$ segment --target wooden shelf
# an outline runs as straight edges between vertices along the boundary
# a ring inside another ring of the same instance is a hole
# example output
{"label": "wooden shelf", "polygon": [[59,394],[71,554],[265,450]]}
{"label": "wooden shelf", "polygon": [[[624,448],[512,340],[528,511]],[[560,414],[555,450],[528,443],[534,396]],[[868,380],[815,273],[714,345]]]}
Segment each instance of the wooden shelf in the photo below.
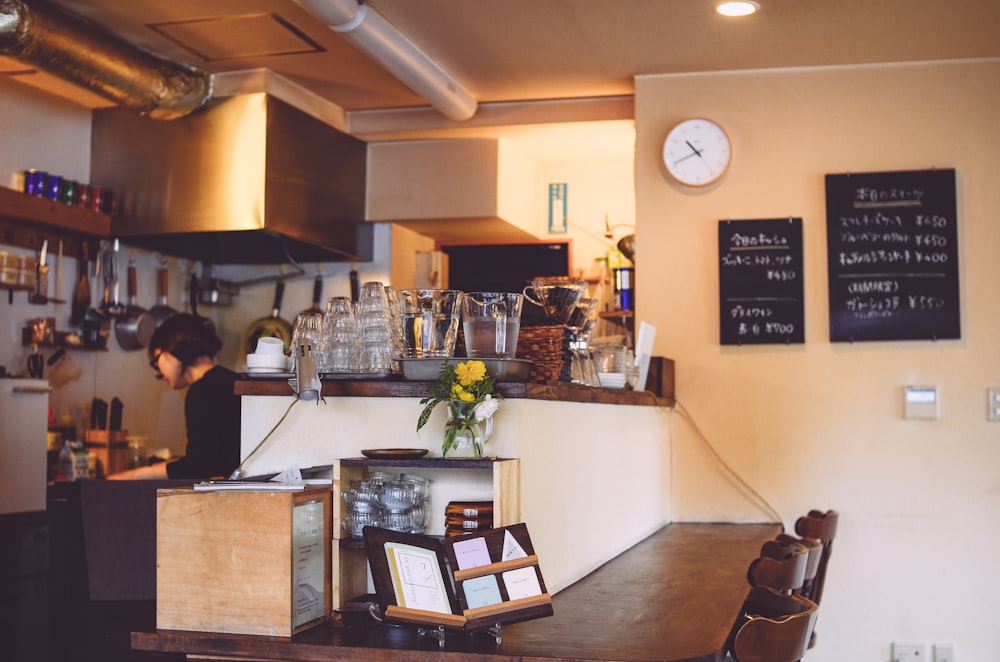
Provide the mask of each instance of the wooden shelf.
{"label": "wooden shelf", "polygon": [[[43,240],[49,239],[50,254],[54,255],[58,240],[68,235],[80,239],[87,238],[109,237],[111,232],[111,220],[109,215],[80,207],[71,206],[45,198],[30,196],[6,187],[0,187],[0,244],[38,250]],[[63,255],[73,257],[80,254],[78,241],[64,242]]]}
{"label": "wooden shelf", "polygon": [[[497,391],[506,398],[518,398],[570,402],[673,407],[673,360],[665,359],[671,367],[669,384],[661,397],[647,391],[635,391],[598,388],[564,382],[532,383],[514,383],[502,382],[497,384]],[[333,380],[322,382],[322,393],[324,397],[426,397],[429,382],[415,381],[374,381]],[[294,396],[287,377],[277,377],[266,379],[244,377],[235,383],[235,394],[243,396]]]}

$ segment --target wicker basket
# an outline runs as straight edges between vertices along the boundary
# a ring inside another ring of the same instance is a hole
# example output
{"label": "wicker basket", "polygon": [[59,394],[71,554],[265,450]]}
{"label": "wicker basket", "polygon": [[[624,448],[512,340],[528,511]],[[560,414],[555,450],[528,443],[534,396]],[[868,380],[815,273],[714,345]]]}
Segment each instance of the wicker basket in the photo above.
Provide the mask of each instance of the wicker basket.
{"label": "wicker basket", "polygon": [[517,347],[517,358],[531,360],[533,364],[529,374],[529,381],[533,383],[545,383],[551,381],[568,381],[571,364],[571,358],[565,338],[565,329],[563,325],[542,325],[540,326],[520,326]]}

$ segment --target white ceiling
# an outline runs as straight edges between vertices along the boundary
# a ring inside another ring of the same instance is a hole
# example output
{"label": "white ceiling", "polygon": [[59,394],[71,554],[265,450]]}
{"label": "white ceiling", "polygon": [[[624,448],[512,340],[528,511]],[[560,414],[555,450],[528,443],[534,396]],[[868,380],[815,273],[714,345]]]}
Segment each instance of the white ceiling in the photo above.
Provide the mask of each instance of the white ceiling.
{"label": "white ceiling", "polygon": [[[584,158],[617,158],[633,149],[629,102],[635,76],[760,68],[822,66],[1000,56],[1000,1],[986,0],[760,0],[761,11],[741,20],[719,16],[714,10],[715,0],[368,0],[367,4],[401,31],[464,86],[480,104],[476,118],[460,124],[426,111],[427,103],[292,0],[58,0],[58,4],[139,46],[170,59],[220,73],[265,69],[370,127],[356,133],[366,140],[399,137],[502,134],[520,142],[535,158],[551,163]],[[0,58],[0,75],[58,93],[90,108],[106,104],[103,100],[8,59]],[[596,124],[541,126],[555,114],[564,119],[617,120]],[[611,99],[574,113],[570,100]]]}

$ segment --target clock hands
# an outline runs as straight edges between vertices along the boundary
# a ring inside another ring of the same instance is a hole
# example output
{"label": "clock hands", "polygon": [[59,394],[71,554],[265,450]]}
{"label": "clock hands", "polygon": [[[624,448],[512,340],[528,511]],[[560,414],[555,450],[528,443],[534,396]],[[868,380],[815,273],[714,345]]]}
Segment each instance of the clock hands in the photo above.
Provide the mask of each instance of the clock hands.
{"label": "clock hands", "polygon": [[673,162],[675,166],[680,163],[686,160],[695,156],[704,159],[703,154],[703,150],[699,150],[693,145],[689,141],[685,140],[685,142],[692,151],[692,153],[678,159]]}

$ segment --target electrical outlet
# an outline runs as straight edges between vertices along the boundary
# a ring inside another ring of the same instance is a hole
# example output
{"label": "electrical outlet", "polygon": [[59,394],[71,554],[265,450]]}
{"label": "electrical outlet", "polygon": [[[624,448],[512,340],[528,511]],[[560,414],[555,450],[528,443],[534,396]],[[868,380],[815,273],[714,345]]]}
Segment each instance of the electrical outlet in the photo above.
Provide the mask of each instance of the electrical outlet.
{"label": "electrical outlet", "polygon": [[900,643],[894,642],[892,645],[892,658],[893,662],[926,662],[926,646],[923,644],[916,644]]}
{"label": "electrical outlet", "polygon": [[1000,422],[1000,387],[988,388],[988,422]]}
{"label": "electrical outlet", "polygon": [[949,643],[945,644],[938,643],[933,645],[933,658],[934,662],[956,662],[955,651],[954,645]]}

